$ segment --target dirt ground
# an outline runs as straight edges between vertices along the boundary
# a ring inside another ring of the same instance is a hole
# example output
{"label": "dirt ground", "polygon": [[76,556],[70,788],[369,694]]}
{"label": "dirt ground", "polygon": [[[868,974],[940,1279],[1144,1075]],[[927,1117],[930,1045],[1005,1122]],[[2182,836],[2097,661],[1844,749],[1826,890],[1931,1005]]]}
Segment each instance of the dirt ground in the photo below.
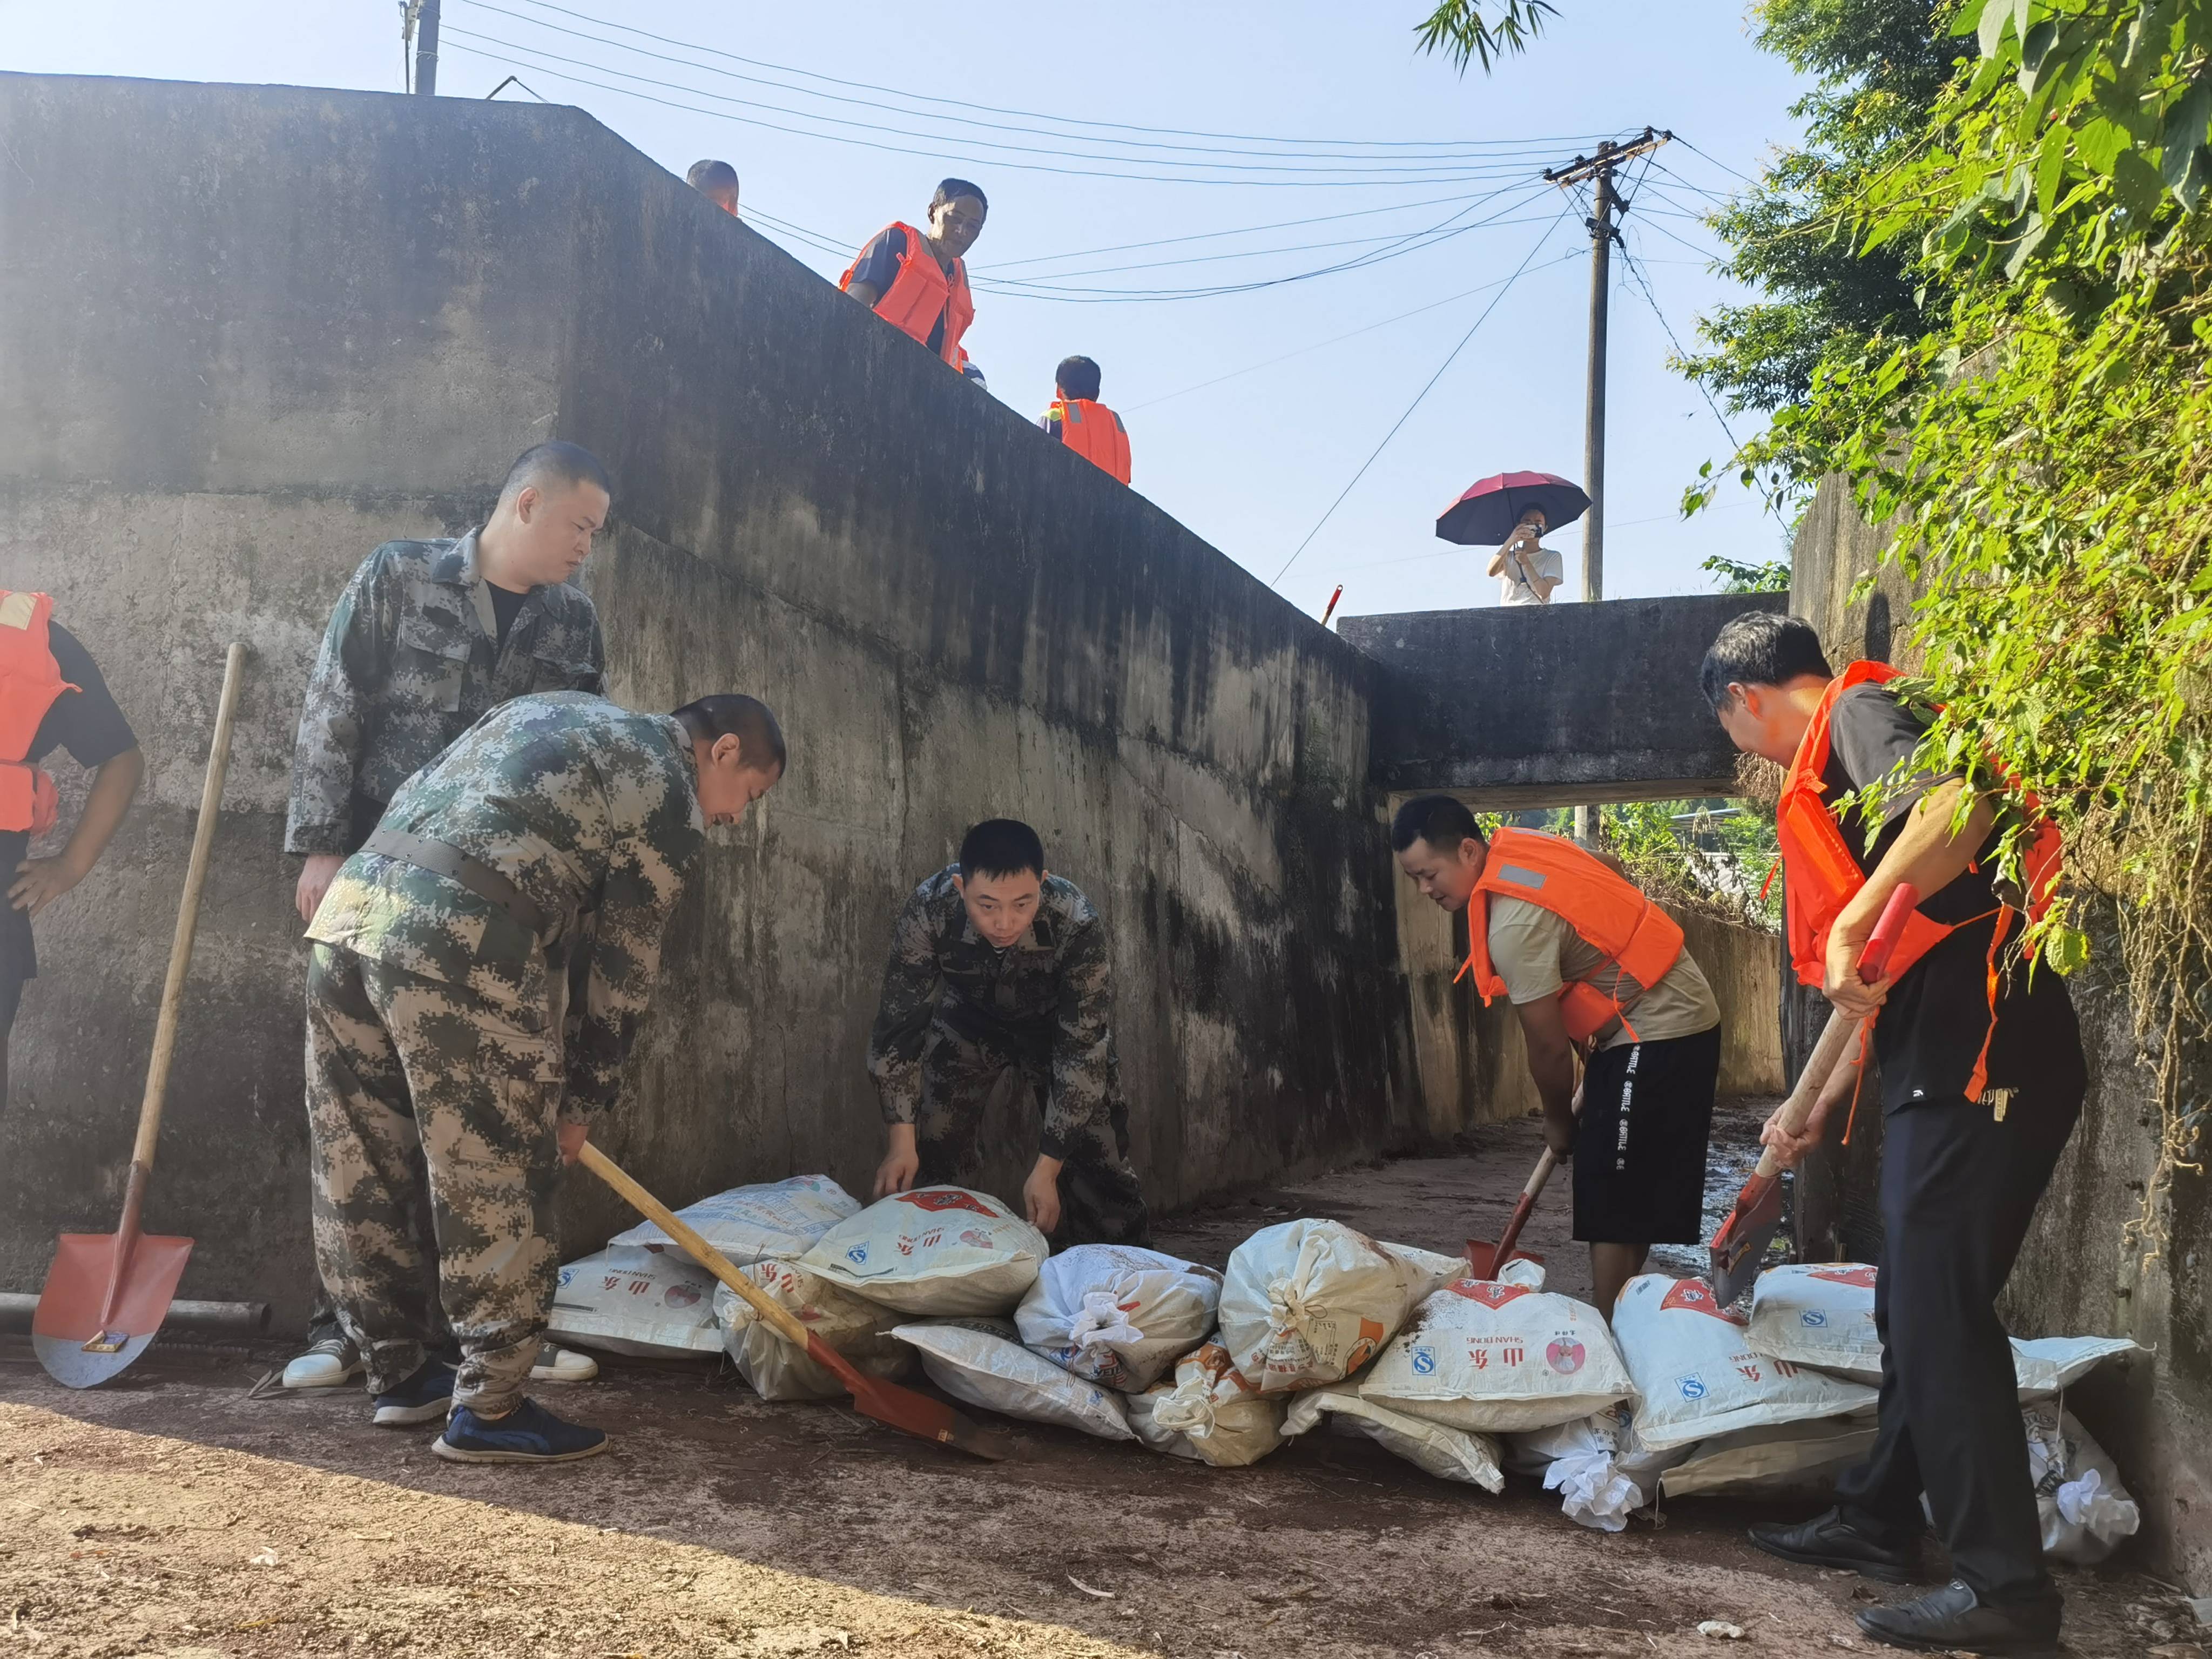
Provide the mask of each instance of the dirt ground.
{"label": "dirt ground", "polygon": [[[1369,1443],[1310,1434],[1253,1468],[1218,1471],[1038,1425],[1012,1425],[1018,1457],[987,1466],[872,1426],[836,1406],[763,1404],[725,1367],[603,1358],[603,1379],[543,1397],[617,1436],[609,1455],[554,1470],[453,1468],[428,1455],[434,1430],[376,1430],[358,1393],[246,1397],[283,1349],[161,1345],[106,1389],[71,1394],[46,1379],[22,1339],[0,1339],[0,1651],[51,1657],[422,1655],[427,1659],[690,1659],[871,1650],[894,1656],[1187,1656],[1198,1659],[1614,1656],[1873,1651],[1850,1621],[1873,1588],[1851,1577],[1789,1568],[1748,1548],[1741,1529],[1759,1509],[1692,1499],[1610,1537],[1572,1525],[1533,1481],[1513,1480],[1503,1498],[1430,1479]],[[1218,1264],[1255,1227],[1301,1214],[1334,1215],[1380,1236],[1442,1249],[1496,1231],[1535,1152],[1531,1124],[1489,1131],[1464,1157],[1394,1162],[1244,1197],[1164,1225],[1162,1246]],[[2196,1655],[2177,1596],[2144,1577],[2069,1573],[2069,1650],[2081,1655]],[[1565,1291],[1587,1285],[1558,1191],[1528,1237]],[[1698,1621],[1722,1619],[1747,1632],[1740,1645],[1700,1638]],[[1756,1114],[1737,1112],[1725,1131],[1740,1142]]]}

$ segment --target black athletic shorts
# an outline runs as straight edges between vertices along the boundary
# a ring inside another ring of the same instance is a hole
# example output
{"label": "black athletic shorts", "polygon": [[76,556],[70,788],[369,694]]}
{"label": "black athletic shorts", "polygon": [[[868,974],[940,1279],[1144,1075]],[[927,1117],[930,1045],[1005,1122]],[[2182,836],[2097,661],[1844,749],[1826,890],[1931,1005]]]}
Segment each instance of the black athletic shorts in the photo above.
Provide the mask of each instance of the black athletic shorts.
{"label": "black athletic shorts", "polygon": [[1596,1051],[1583,1073],[1584,1104],[1573,1157],[1574,1237],[1578,1241],[1641,1245],[1704,1242],[1703,1203],[1706,1158],[1720,1057],[1721,1031],[1718,1024],[1707,1031],[1680,1038],[1630,1043]]}

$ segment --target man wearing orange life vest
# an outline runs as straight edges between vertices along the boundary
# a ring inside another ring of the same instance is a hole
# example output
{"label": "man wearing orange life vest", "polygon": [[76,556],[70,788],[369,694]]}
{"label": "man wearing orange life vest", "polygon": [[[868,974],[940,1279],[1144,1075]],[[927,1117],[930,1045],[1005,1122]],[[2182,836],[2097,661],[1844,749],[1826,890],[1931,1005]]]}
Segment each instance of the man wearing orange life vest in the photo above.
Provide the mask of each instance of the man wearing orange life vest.
{"label": "man wearing orange life vest", "polygon": [[[1885,1241],[1876,1290],[1876,1322],[1884,1340],[1879,1436],[1868,1458],[1838,1480],[1839,1506],[1801,1526],[1753,1526],[1753,1541],[1785,1559],[1911,1583],[1923,1522],[1922,1494],[1953,1559],[1954,1581],[1917,1599],[1859,1613],[1866,1634],[1898,1646],[1996,1654],[2052,1651],[2062,1601],[2044,1565],[2036,1500],[2021,1443],[2013,1353],[1995,1305],[2086,1094],[2086,1067],[2073,1009],[2061,978],[2005,961],[2006,941],[2048,904],[2057,874],[2057,837],[2028,799],[1996,784],[1957,822],[1969,780],[1914,771],[1912,761],[1933,714],[1898,693],[1887,665],[1860,662],[1833,676],[1813,629],[1802,620],[1763,613],[1737,617],[1723,630],[1701,665],[1702,688],[1735,745],[1790,769],[1777,816],[1787,880],[1789,947],[1802,981],[1821,985],[1840,1018],[1871,1019],[1881,1083],[1883,1129],[1881,1205]],[[1881,985],[1863,986],[1855,963],[1881,908],[1902,882],[1925,894]],[[1856,1058],[1831,1083],[1804,1133],[1792,1138],[1771,1123],[1765,1139],[1790,1164],[1820,1139],[1826,1119],[1856,1089]],[[2000,811],[2027,820],[2026,895],[1995,878]],[[1868,790],[1869,811],[1844,801]]]}
{"label": "man wearing orange life vest", "polygon": [[[1486,1006],[1500,992],[1510,997],[1523,1033],[1530,1073],[1542,1103],[1547,1145],[1574,1158],[1574,1237],[1590,1244],[1595,1300],[1608,1320],[1621,1288],[1643,1269],[1651,1244],[1700,1242],[1705,1159],[1720,1058],[1720,1010],[1677,925],[1608,861],[1562,837],[1504,828],[1486,839],[1466,805],[1446,795],[1410,800],[1395,817],[1391,841],[1401,868],[1426,896],[1448,910],[1467,909],[1470,946],[1465,969]],[[1574,1113],[1577,1050],[1584,1055],[1580,1124]]]}
{"label": "man wearing orange life vest", "polygon": [[[30,919],[81,882],[96,863],[126,813],[144,771],[137,740],[89,654],[68,630],[52,620],[52,600],[44,593],[0,592],[0,868],[13,873],[6,906],[0,909],[0,1113],[6,1105],[8,1037],[26,981],[38,973]],[[54,825],[59,808],[52,780],[34,763],[57,747],[65,748],[78,763],[93,769],[93,781],[78,822],[58,854],[36,860],[28,856],[29,840]]]}
{"label": "man wearing orange life vest", "polygon": [[974,306],[964,266],[964,256],[980,235],[988,207],[981,189],[965,179],[948,179],[940,181],[929,205],[927,231],[895,221],[870,241],[841,277],[840,288],[957,369],[964,363],[960,341],[974,318]]}
{"label": "man wearing orange life vest", "polygon": [[1126,485],[1131,479],[1130,445],[1119,415],[1097,401],[1102,376],[1098,366],[1086,356],[1075,356],[1063,360],[1055,372],[1055,402],[1038,423],[1049,434]]}

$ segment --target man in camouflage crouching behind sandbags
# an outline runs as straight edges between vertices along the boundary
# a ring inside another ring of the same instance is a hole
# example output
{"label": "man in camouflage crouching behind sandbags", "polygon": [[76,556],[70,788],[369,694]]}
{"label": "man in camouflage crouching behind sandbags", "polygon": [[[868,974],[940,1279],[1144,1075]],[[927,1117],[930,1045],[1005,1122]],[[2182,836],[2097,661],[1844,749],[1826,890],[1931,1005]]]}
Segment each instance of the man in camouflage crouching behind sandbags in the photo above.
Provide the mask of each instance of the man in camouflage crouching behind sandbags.
{"label": "man in camouflage crouching behind sandbags", "polygon": [[[782,775],[786,747],[772,714],[750,696],[709,696],[666,715],[635,713],[587,692],[523,696],[486,714],[398,792],[368,842],[343,865],[315,916],[307,992],[307,1082],[317,1261],[346,1332],[365,1359],[375,1423],[395,1426],[448,1419],[434,1452],[465,1462],[562,1462],[604,1449],[603,1431],[562,1421],[521,1395],[544,1334],[557,1273],[552,1207],[559,1175],[616,1100],[621,1073],[659,975],[662,933],[712,823],[732,823]],[[463,1355],[458,1372],[426,1352],[436,1324],[422,1285],[434,1257],[438,1301]],[[581,1006],[566,1007],[574,964]],[[434,1238],[419,1230],[426,1192]]]}
{"label": "man in camouflage crouching behind sandbags", "polygon": [[972,1184],[982,1165],[981,1128],[999,1103],[1042,1113],[1038,1156],[1022,1191],[1028,1218],[1060,1248],[1084,1243],[1145,1243],[1149,1211],[1127,1156],[1128,1132],[1112,1038],[1110,966],[1103,923],[1075,884],[1046,872],[1038,834],[1019,821],[995,818],[974,826],[963,842],[959,862],[922,882],[898,917],[867,1058],[889,1127],[890,1148],[874,1185],[878,1199],[919,1184]]}

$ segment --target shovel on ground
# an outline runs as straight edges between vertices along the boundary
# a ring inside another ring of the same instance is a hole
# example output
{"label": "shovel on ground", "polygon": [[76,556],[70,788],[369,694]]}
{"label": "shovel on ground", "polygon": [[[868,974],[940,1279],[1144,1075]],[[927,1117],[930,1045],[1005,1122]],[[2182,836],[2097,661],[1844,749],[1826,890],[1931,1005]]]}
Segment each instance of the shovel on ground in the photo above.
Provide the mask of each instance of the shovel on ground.
{"label": "shovel on ground", "polygon": [[[1559,1162],[1559,1155],[1547,1146],[1523,1189],[1504,1229],[1495,1243],[1468,1239],[1463,1253],[1470,1267],[1470,1276],[1478,1279],[1495,1279],[1506,1263],[1514,1257],[1518,1239],[1537,1201]],[[1573,1114],[1578,1118],[1583,1108],[1583,1090],[1577,1086],[1572,1103]],[[1520,1257],[1541,1266],[1543,1258],[1533,1253],[1521,1252]]]}
{"label": "shovel on ground", "polygon": [[204,790],[159,1012],[121,1217],[112,1235],[63,1234],[32,1321],[34,1352],[50,1376],[68,1387],[82,1389],[102,1383],[130,1365],[149,1345],[166,1316],[194,1243],[190,1237],[143,1235],[141,1216],[156,1146],[180,1005],[222,792],[246,647],[234,643],[228,652]]}
{"label": "shovel on ground", "polygon": [[974,1423],[943,1402],[860,1371],[785,1308],[744,1277],[727,1259],[587,1140],[578,1160],[646,1217],[658,1224],[679,1247],[748,1304],[783,1337],[840,1378],[862,1413],[911,1435],[947,1444],[981,1458],[1000,1462],[1012,1455],[1012,1446],[1004,1437]]}
{"label": "shovel on ground", "polygon": [[[1731,1212],[1711,1242],[1711,1276],[1717,1305],[1729,1308],[1752,1284],[1781,1220],[1780,1165],[1771,1148],[1764,1151],[1754,1171],[1742,1188]],[[1819,1096],[1861,1024],[1838,1013],[1832,1014],[1779,1115],[1783,1127],[1793,1135],[1802,1131]],[[1883,977],[1892,951],[1918,902],[1919,895],[1910,884],[1900,884],[1889,898],[1860,957],[1861,979],[1872,984]]]}

